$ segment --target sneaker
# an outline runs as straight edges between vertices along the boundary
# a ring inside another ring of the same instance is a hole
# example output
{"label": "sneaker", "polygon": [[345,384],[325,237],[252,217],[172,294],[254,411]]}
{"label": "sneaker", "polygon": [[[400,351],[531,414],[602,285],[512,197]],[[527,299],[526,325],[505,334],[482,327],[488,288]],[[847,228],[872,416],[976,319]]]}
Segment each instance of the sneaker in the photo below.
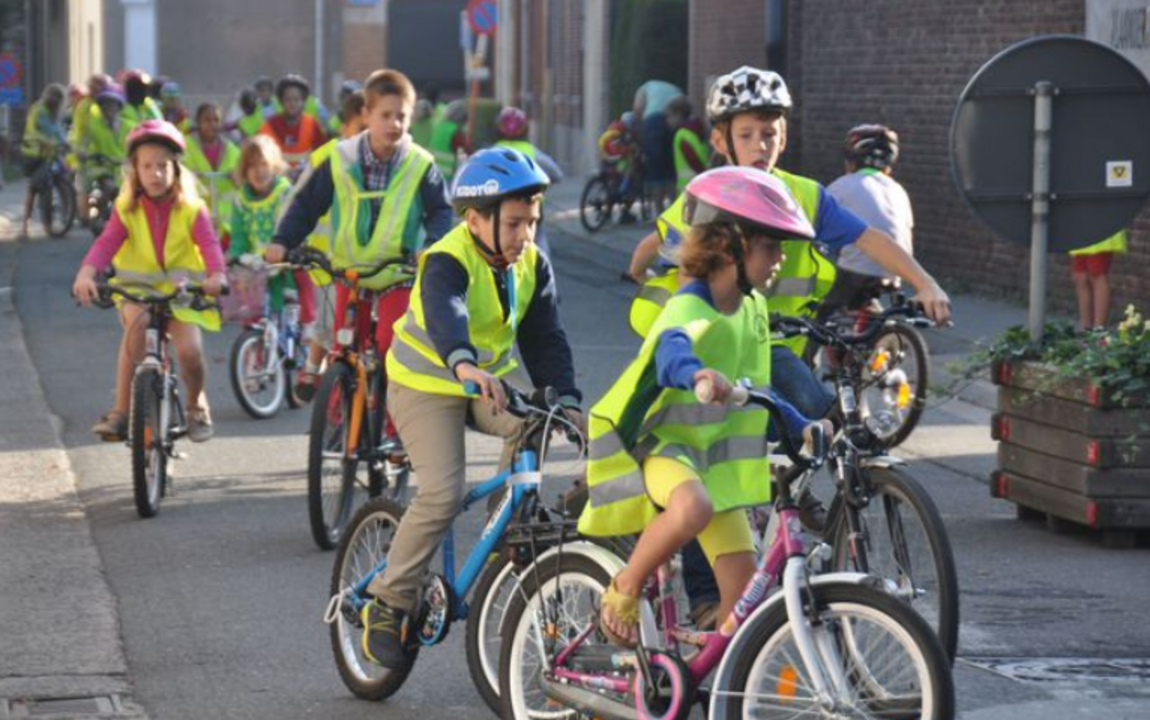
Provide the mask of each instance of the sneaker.
{"label": "sneaker", "polygon": [[381,600],[376,598],[364,606],[361,616],[364,628],[362,639],[362,650],[366,658],[376,665],[395,670],[407,670],[411,664],[411,658],[406,648],[406,636],[408,629],[405,613],[389,606]]}
{"label": "sneaker", "polygon": [[100,418],[92,427],[91,432],[97,435],[105,442],[122,442],[127,440],[128,428],[128,419],[126,413],[116,410],[111,410]]}
{"label": "sneaker", "polygon": [[298,375],[296,379],[294,389],[296,397],[303,402],[311,402],[314,398],[317,391],[319,379],[319,373],[302,370]]}
{"label": "sneaker", "polygon": [[812,532],[820,534],[824,531],[827,517],[827,511],[821,500],[808,488],[798,499],[799,511],[799,517],[802,525]]}
{"label": "sneaker", "polygon": [[207,410],[200,408],[188,410],[188,419],[187,435],[192,442],[201,443],[211,439],[214,433],[212,423]]}

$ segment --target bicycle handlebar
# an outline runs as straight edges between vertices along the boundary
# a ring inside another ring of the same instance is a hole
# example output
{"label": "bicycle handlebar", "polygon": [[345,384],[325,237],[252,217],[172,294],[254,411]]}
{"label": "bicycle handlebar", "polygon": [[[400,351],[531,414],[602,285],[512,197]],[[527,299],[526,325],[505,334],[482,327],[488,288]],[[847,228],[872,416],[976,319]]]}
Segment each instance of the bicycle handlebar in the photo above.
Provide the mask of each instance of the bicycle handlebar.
{"label": "bicycle handlebar", "polygon": [[[190,307],[195,310],[205,310],[217,307],[215,303],[205,302],[206,298],[212,297],[205,292],[202,287],[191,285],[180,285],[173,292],[165,294],[137,294],[119,286],[102,283],[97,285],[98,295],[93,304],[106,310],[114,306],[112,297],[117,295],[133,302],[151,305],[159,305],[171,303],[175,299],[190,298]],[[231,291],[226,285],[221,288],[221,295],[227,295]]]}
{"label": "bicycle handlebar", "polygon": [[[558,415],[561,408],[558,392],[555,388],[549,386],[536,389],[527,395],[505,381],[499,380],[508,398],[507,410],[515,417],[525,419],[535,412],[550,415]],[[586,445],[586,441],[581,432],[570,423],[565,416],[560,418],[566,438],[582,450]],[[477,383],[467,380],[463,385],[465,393],[470,396],[480,396],[480,389]]]}
{"label": "bicycle handlebar", "polygon": [[414,260],[411,256],[402,256],[385,260],[379,264],[369,265],[355,265],[345,268],[334,268],[329,258],[321,252],[313,248],[301,247],[292,250],[288,253],[287,264],[304,268],[314,267],[324,271],[335,278],[349,282],[373,277],[389,267],[400,265],[406,265],[411,272],[415,273]]}
{"label": "bicycle handlebar", "polygon": [[820,345],[843,347],[870,343],[892,321],[901,322],[917,327],[932,327],[935,323],[924,316],[920,307],[908,304],[890,307],[870,317],[867,328],[858,333],[842,332],[841,325],[833,320],[821,323],[806,317],[772,315],[770,325],[783,338],[806,336]]}

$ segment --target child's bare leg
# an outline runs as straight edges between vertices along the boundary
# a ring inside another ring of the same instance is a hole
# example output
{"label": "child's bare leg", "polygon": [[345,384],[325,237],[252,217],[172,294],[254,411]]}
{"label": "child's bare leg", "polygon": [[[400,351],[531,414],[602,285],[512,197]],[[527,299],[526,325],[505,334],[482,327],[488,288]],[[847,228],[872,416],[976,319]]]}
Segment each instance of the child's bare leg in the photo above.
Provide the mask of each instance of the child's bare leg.
{"label": "child's bare leg", "polygon": [[1093,311],[1093,295],[1089,275],[1085,272],[1073,271],[1072,276],[1077,297],[1080,321],[1080,328],[1085,331],[1092,327]]}
{"label": "child's bare leg", "polygon": [[755,557],[753,553],[740,552],[722,555],[715,559],[713,568],[720,593],[720,603],[718,617],[720,623],[724,621],[732,611],[735,603],[742,594],[753,575],[755,570]]}
{"label": "child's bare leg", "polygon": [[169,326],[169,331],[175,344],[178,368],[187,392],[187,406],[189,410],[200,409],[207,410],[208,406],[204,388],[206,371],[203,358],[202,337],[199,327],[193,324],[172,320]]}
{"label": "child's bare leg", "polygon": [[1107,273],[1091,277],[1092,303],[1093,314],[1092,321],[1093,327],[1102,327],[1107,325],[1109,321],[1110,301],[1110,286]]}

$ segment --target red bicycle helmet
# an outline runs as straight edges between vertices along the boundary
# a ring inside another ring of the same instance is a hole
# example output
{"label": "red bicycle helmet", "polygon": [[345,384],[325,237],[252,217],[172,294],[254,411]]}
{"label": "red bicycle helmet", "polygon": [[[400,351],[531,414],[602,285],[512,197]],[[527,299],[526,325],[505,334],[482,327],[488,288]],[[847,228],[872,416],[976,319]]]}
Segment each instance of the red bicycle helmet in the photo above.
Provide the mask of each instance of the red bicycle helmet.
{"label": "red bicycle helmet", "polygon": [[499,113],[496,120],[496,127],[501,136],[506,139],[519,139],[526,135],[528,128],[528,120],[525,112],[517,107],[505,107]]}
{"label": "red bicycle helmet", "polygon": [[164,145],[177,154],[182,154],[186,148],[184,136],[174,125],[165,120],[151,119],[142,122],[131,131],[127,139],[128,153],[133,153],[140,145],[153,142]]}

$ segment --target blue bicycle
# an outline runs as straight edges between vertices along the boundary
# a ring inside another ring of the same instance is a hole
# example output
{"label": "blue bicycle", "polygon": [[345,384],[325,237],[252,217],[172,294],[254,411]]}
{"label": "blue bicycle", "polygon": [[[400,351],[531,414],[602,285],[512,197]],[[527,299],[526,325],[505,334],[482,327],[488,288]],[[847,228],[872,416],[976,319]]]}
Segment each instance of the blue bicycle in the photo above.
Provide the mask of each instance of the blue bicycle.
{"label": "blue bicycle", "polygon": [[[424,585],[420,607],[411,620],[419,638],[419,647],[442,643],[453,621],[467,619],[468,665],[479,692],[493,709],[499,709],[498,682],[499,633],[503,609],[518,586],[520,575],[559,555],[584,555],[614,572],[623,566],[616,551],[585,541],[576,541],[576,522],[561,508],[545,508],[539,495],[551,431],[561,430],[582,449],[583,438],[562,412],[553,389],[539,390],[528,396],[505,384],[509,401],[507,410],[527,423],[510,467],[467,492],[460,512],[503,492],[476,544],[457,573],[454,532],[450,527],[442,544],[443,575],[432,574]],[[400,688],[411,670],[399,671],[377,666],[366,659],[362,650],[362,607],[371,600],[365,589],[386,566],[391,539],[404,514],[404,506],[387,497],[377,497],[361,507],[342,539],[337,552],[331,586],[332,596],[325,615],[340,676],[354,695],[367,700],[384,700]],[[474,587],[475,592],[469,604],[467,597]]]}

